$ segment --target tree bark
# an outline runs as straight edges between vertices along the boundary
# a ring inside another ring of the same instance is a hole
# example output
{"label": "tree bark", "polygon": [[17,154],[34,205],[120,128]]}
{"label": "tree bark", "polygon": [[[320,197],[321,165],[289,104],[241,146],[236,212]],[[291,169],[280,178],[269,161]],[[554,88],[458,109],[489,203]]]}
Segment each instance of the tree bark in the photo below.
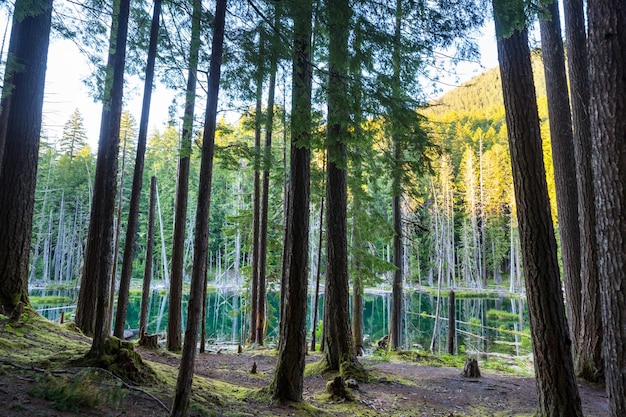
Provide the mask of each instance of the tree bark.
{"label": "tree bark", "polygon": [[328,0],[326,5],[329,25],[328,90],[328,113],[327,146],[328,155],[326,196],[327,204],[327,236],[326,240],[327,256],[324,319],[323,359],[327,368],[333,370],[340,370],[340,366],[345,365],[342,369],[348,369],[353,365],[359,365],[356,355],[350,322],[349,301],[349,287],[347,245],[347,176],[346,167],[347,163],[346,146],[350,116],[349,105],[346,95],[347,81],[348,34],[350,25],[351,8],[346,0]]}
{"label": "tree bark", "polygon": [[190,162],[196,92],[198,57],[201,44],[200,35],[200,30],[202,7],[200,0],[193,0],[192,23],[190,47],[189,68],[187,81],[185,106],[182,137],[180,151],[176,192],[175,215],[171,267],[170,288],[170,298],[168,312],[168,326],[166,347],[170,351],[180,351],[181,347],[182,317],[182,290],[184,270],[184,252],[185,232],[187,220],[189,167]]}
{"label": "tree bark", "polygon": [[493,4],[499,57],[514,185],[530,320],[539,407],[539,415],[554,416],[583,416],[571,358],[571,342],[568,332],[557,259],[557,249],[551,217],[542,154],[541,140],[524,13],[522,1],[514,4],[518,7],[513,8],[503,0],[494,0]]}
{"label": "tree bark", "polygon": [[626,77],[626,6],[623,1],[609,0],[588,1],[589,35],[589,73],[591,92],[590,109],[593,146],[592,151],[597,229],[598,254],[604,337],[603,347],[606,385],[610,416],[626,416],[626,348],[623,343],[626,338],[626,302],[624,266],[626,262],[626,246],[624,240],[624,231],[626,227],[626,194],[624,188],[626,177]]}
{"label": "tree bark", "polygon": [[596,229],[596,214],[594,202],[593,176],[591,162],[592,145],[590,119],[588,110],[590,102],[587,41],[583,4],[582,0],[564,0],[564,13],[566,33],[567,59],[570,81],[570,94],[572,106],[573,133],[577,178],[581,257],[581,317],[583,317],[578,338],[579,344],[575,348],[575,363],[577,375],[591,381],[601,381],[604,376],[604,367],[602,357],[602,324],[598,268],[598,251],[595,237]]}
{"label": "tree bark", "polygon": [[290,167],[290,182],[285,235],[285,247],[282,270],[281,312],[278,360],[270,390],[274,400],[302,401],[304,372],[306,351],[306,316],[308,273],[308,249],[310,190],[310,155],[312,74],[311,55],[312,9],[312,1],[303,1],[291,7],[294,24],[293,39],[292,111],[291,129],[292,133]]}
{"label": "tree bark", "polygon": [[151,176],[151,182],[150,193],[149,212],[147,230],[146,252],[144,270],[140,314],[139,327],[141,333],[142,330],[148,333],[148,307],[153,268],[154,236],[154,224],[156,197],[156,188],[157,180],[156,176]]}
{"label": "tree bark", "polygon": [[[266,287],[267,243],[268,217],[269,181],[272,151],[271,153],[274,116],[274,102],[276,82],[278,56],[277,47],[278,40],[275,35],[270,46],[270,76],[268,94],[265,139],[262,162],[263,164],[263,170],[261,184],[261,195],[259,219],[260,221],[258,251],[258,274],[257,315],[256,341],[259,345],[263,345],[265,333],[265,316],[267,292]],[[275,16],[274,27],[279,28],[280,16],[275,6]]]}
{"label": "tree bark", "polygon": [[[394,126],[392,134],[393,158],[394,168],[392,182],[392,217],[394,233],[393,240],[393,263],[395,267],[393,274],[392,297],[392,310],[390,323],[391,349],[396,350],[402,345],[402,316],[403,278],[404,274],[403,253],[402,214],[401,206],[402,202],[402,149],[399,136],[399,126]],[[396,0],[395,26],[393,59],[393,100],[400,101],[400,56],[402,4],[402,0]]]}
{"label": "tree bark", "polygon": [[97,160],[89,228],[85,253],[84,270],[82,278],[76,313],[76,325],[86,334],[94,336],[90,356],[100,357],[104,350],[104,343],[109,334],[107,315],[109,299],[112,254],[113,220],[115,208],[116,186],[118,163],[120,123],[122,109],[123,85],[129,12],[130,4],[129,0],[115,0],[105,85],[104,98]]}
{"label": "tree bark", "polygon": [[324,196],[322,196],[320,204],[319,227],[317,258],[317,263],[315,285],[315,293],[313,303],[312,326],[310,351],[316,351],[316,333],[318,321],[318,312],[319,292],[321,273],[321,260],[323,240],[324,206]]}
{"label": "tree bark", "polygon": [[20,65],[20,70],[8,67],[5,76],[4,94],[10,94],[10,100],[4,101],[10,105],[2,110],[1,119],[7,122],[2,128],[4,132],[4,153],[0,152],[0,306],[8,316],[21,303],[29,306],[28,289],[28,273],[39,147],[42,118],[42,111],[52,9],[52,0],[45,0],[37,3],[38,10],[33,10],[33,2],[18,0],[15,5],[9,51],[9,65]]}
{"label": "tree bark", "polygon": [[263,67],[261,58],[264,54],[264,50],[263,31],[260,31],[259,40],[259,62],[257,67],[256,84],[255,133],[255,155],[253,193],[253,227],[251,289],[250,331],[249,335],[250,343],[256,343],[258,308],[258,283],[259,279],[258,275],[259,251],[260,217],[260,196],[261,192],[260,187],[261,133],[262,102],[263,78]]}
{"label": "tree bark", "polygon": [[569,328],[573,346],[578,346],[581,323],[581,288],[580,275],[581,261],[577,183],[572,126],[566,76],[563,43],[561,35],[558,2],[554,1],[550,4],[543,6],[546,16],[540,20],[541,41],[547,94],[550,132],[556,189],[556,194],[563,269]]}
{"label": "tree bark", "polygon": [[217,113],[218,98],[223,50],[223,43],[225,27],[226,0],[217,0],[214,20],[207,99],[204,127],[203,141],[196,218],[196,226],[194,244],[194,257],[185,337],[173,406],[172,405],[171,417],[183,417],[187,415],[193,377],[193,373],[198,337],[198,330],[203,302],[204,284],[207,271],[207,266],[210,206],[213,162]]}
{"label": "tree bark", "polygon": [[158,39],[161,8],[161,0],[155,0],[151,25],[149,45],[145,75],[144,89],[136,155],[129,211],[127,222],[125,243],[115,323],[114,335],[119,338],[123,338],[127,312],[130,283],[132,275],[132,267],[138,223],[139,210],[141,195],[149,116]]}

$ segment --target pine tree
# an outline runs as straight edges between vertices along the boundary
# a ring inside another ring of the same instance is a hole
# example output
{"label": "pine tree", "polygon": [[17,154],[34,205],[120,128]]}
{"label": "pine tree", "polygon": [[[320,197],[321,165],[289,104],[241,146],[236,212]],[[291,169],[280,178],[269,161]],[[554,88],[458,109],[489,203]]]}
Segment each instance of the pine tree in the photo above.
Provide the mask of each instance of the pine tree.
{"label": "pine tree", "polygon": [[69,120],[65,123],[61,139],[59,143],[59,151],[63,154],[68,156],[71,162],[75,157],[87,144],[86,132],[84,126],[83,118],[78,108],[70,115]]}

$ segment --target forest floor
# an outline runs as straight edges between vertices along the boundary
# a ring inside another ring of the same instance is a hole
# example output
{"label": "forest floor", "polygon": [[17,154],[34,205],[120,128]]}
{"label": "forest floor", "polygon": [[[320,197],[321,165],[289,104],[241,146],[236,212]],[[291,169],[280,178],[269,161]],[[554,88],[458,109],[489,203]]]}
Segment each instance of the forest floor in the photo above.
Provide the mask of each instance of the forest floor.
{"label": "forest floor", "polygon": [[[276,361],[276,351],[257,347],[238,352],[227,347],[210,346],[206,353],[197,354],[189,416],[445,416],[529,416],[534,414],[537,403],[534,378],[490,369],[481,369],[481,378],[463,378],[461,367],[443,366],[443,361],[431,356],[414,353],[369,356],[360,359],[368,373],[368,381],[359,383],[352,391],[354,401],[333,401],[325,392],[326,383],[334,378],[334,374],[316,375],[307,373],[304,380],[304,404],[276,404],[271,402],[267,390],[271,382]],[[95,364],[87,367],[82,359],[89,349],[90,339],[71,329],[71,324],[62,326],[43,319],[24,316],[17,322],[10,322],[8,318],[0,315],[0,415],[9,417],[41,416],[167,416],[173,400],[180,356],[161,349],[151,350],[135,346],[134,350],[140,354],[147,373],[130,372],[135,381],[123,380]],[[603,388],[578,381],[585,416],[607,416],[607,400]],[[321,355],[313,352],[307,356],[307,364],[320,361]],[[134,368],[133,363],[125,362],[125,369]],[[256,373],[251,372],[256,363]]]}

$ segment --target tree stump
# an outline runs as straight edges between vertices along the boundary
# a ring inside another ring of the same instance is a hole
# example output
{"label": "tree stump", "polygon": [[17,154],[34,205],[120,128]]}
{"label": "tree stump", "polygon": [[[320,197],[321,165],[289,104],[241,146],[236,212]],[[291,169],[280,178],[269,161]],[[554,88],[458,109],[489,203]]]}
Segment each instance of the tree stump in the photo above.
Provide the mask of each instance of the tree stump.
{"label": "tree stump", "polygon": [[352,401],[353,397],[351,393],[347,390],[343,377],[337,375],[333,380],[328,382],[326,386],[326,392],[331,395],[331,399],[338,399],[348,401]]}
{"label": "tree stump", "polygon": [[466,361],[462,375],[465,377],[470,378],[477,378],[481,377],[477,359],[471,358],[467,358]]}
{"label": "tree stump", "polygon": [[250,373],[253,374],[257,374],[257,364],[258,363],[254,362],[253,363]]}
{"label": "tree stump", "polygon": [[389,335],[385,335],[377,341],[377,345],[378,349],[386,350],[388,347]]}
{"label": "tree stump", "polygon": [[150,335],[146,332],[142,330],[141,335],[141,336],[138,343],[140,346],[152,349],[157,349],[159,348],[158,341],[158,334]]}

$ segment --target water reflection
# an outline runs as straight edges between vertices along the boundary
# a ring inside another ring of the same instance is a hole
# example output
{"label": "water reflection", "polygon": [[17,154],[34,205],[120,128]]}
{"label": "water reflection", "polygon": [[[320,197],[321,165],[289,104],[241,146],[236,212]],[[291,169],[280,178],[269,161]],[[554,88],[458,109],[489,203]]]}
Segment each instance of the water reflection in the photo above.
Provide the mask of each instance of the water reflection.
{"label": "water reflection", "polygon": [[[456,314],[455,353],[483,353],[522,356],[530,354],[529,320],[526,303],[523,298],[461,298],[457,297],[455,304]],[[247,334],[246,291],[239,291],[233,288],[213,289],[207,290],[207,308],[206,333],[209,341],[216,342],[243,343]],[[436,297],[427,293],[413,291],[405,293],[404,303],[405,309],[403,320],[403,349],[415,348],[428,349],[431,343],[435,326]],[[387,334],[391,309],[391,294],[387,292],[366,292],[364,299],[363,319],[366,350],[372,350],[378,340]],[[77,293],[76,289],[55,289],[51,290],[30,290],[37,310],[48,319],[59,322],[63,312],[66,322],[74,314]],[[167,329],[168,298],[166,289],[153,289],[150,294],[148,312],[148,333],[164,333]],[[267,307],[267,329],[266,344],[275,343],[278,335],[279,292],[269,292]],[[448,316],[448,297],[442,296],[439,321],[433,349],[437,353],[447,353]],[[138,329],[141,297],[140,291],[131,291],[127,316],[127,329]],[[309,296],[307,338],[310,339],[312,321],[313,299]],[[183,329],[185,329],[188,297],[183,296]],[[323,293],[318,302],[320,318],[323,305]]]}

